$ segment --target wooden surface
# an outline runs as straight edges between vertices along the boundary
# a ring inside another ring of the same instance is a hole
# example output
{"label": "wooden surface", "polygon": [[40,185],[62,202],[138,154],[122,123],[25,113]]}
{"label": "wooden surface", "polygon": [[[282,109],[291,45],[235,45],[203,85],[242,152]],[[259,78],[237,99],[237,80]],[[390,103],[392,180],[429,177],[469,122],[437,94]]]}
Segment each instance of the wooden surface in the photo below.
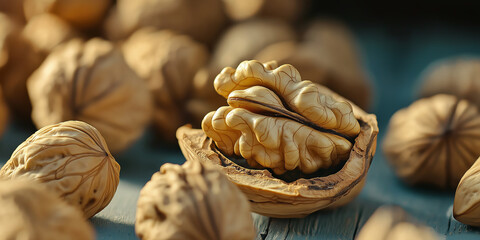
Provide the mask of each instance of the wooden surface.
{"label": "wooden surface", "polygon": [[[395,111],[410,104],[414,99],[421,71],[431,62],[440,58],[461,54],[476,55],[480,54],[480,39],[478,31],[450,26],[439,26],[435,24],[421,24],[411,28],[407,26],[400,26],[396,28],[387,27],[377,24],[367,24],[359,25],[351,24],[359,41],[366,67],[372,75],[375,85],[375,104],[372,109],[378,118],[380,127],[379,146],[368,175],[366,186],[358,197],[351,203],[335,210],[320,211],[302,219],[276,219],[253,214],[254,221],[257,228],[257,239],[353,239],[368,218],[377,207],[387,204],[398,204],[420,221],[432,227],[447,239],[480,239],[480,230],[466,226],[454,220],[451,216],[454,192],[444,192],[419,188],[412,188],[405,185],[396,178],[381,151],[381,141],[389,119]],[[140,189],[165,162],[182,163],[186,161],[176,146],[165,146],[156,140],[152,131],[148,130],[144,137],[129,150],[121,155],[115,156],[122,168],[120,185],[114,198],[109,206],[91,220],[96,229],[98,239],[135,239],[134,226],[136,203]],[[35,130],[12,123],[0,142],[0,163],[3,164],[18,145]]]}

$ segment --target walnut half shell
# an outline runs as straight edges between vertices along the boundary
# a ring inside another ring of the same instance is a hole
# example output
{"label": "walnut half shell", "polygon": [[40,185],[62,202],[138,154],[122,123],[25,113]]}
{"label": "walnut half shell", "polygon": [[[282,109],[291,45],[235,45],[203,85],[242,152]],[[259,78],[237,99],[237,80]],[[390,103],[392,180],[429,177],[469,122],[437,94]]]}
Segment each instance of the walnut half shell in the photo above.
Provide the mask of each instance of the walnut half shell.
{"label": "walnut half shell", "polygon": [[[291,115],[300,119],[304,116],[309,116],[311,122],[316,122],[323,126],[327,126],[331,130],[338,130],[344,138],[351,139],[353,145],[346,153],[346,160],[335,163],[329,163],[332,159],[325,159],[320,155],[316,155],[322,163],[327,160],[325,172],[311,171],[307,167],[305,172],[301,166],[288,166],[289,157],[288,153],[296,151],[305,152],[310,152],[307,141],[292,142],[297,145],[298,149],[290,151],[282,149],[285,145],[280,144],[278,149],[258,149],[253,151],[263,151],[267,154],[275,155],[275,151],[284,151],[285,161],[285,170],[298,169],[308,174],[308,178],[299,178],[295,176],[287,181],[280,179],[278,174],[284,173],[257,161],[261,166],[256,165],[249,159],[243,164],[244,159],[231,153],[238,153],[240,143],[236,142],[232,151],[219,150],[221,145],[216,143],[201,130],[185,126],[177,129],[177,137],[183,153],[188,161],[212,162],[221,166],[231,181],[235,183],[247,196],[251,203],[253,211],[265,215],[275,217],[303,217],[320,209],[339,206],[345,204],[354,198],[360,191],[363,186],[367,172],[376,149],[376,140],[378,132],[376,117],[365,112],[342,97],[322,86],[314,84],[315,87],[302,89],[319,97],[309,98],[310,102],[298,101],[306,104],[294,106],[296,96],[305,96],[299,93],[294,94],[297,85],[312,86],[310,81],[299,81],[301,75],[290,65],[283,65],[275,70],[273,63],[263,65],[255,61],[246,61],[239,65],[235,73],[231,68],[226,68],[217,78],[215,82],[216,89],[221,95],[231,97],[233,93],[240,91],[249,91],[252,82],[260,82],[262,86],[273,91],[282,89],[285,104],[294,111]],[[265,134],[259,136],[259,129],[253,129],[255,137],[259,141],[278,130],[277,125],[273,124],[262,130]],[[261,109],[252,109],[263,105],[260,104],[248,109],[257,113],[261,113],[269,116],[276,121],[286,121],[287,117],[279,116],[279,113],[266,113]],[[323,112],[332,111],[335,117],[331,116],[324,119],[312,113],[312,109],[320,109],[326,107]],[[343,104],[351,107],[353,122],[350,118],[348,112],[342,112]],[[292,82],[281,83],[279,78],[292,78]],[[334,150],[330,152],[332,158],[342,153]],[[219,76],[230,76],[236,80],[225,82],[229,80]],[[257,125],[264,120],[253,120],[252,126]],[[235,139],[228,135],[223,135],[227,141]],[[239,102],[228,100],[231,107]],[[282,137],[288,138],[290,133],[286,132]],[[301,128],[311,127],[307,122]],[[241,107],[234,110],[248,111]],[[322,100],[312,105],[313,100]],[[257,96],[251,93],[244,96]],[[334,102],[335,108],[328,104]],[[250,135],[247,132],[241,137]],[[316,148],[314,143],[310,148]],[[206,115],[207,122],[210,115]],[[319,149],[324,145],[317,145]],[[246,114],[243,118],[249,118]],[[229,94],[232,89],[236,90]]]}
{"label": "walnut half shell", "polygon": [[480,226],[480,194],[479,196],[480,188],[480,161],[477,159],[470,169],[465,173],[457,187],[455,195],[454,203],[453,208],[453,216],[459,221],[466,224],[473,226]]}

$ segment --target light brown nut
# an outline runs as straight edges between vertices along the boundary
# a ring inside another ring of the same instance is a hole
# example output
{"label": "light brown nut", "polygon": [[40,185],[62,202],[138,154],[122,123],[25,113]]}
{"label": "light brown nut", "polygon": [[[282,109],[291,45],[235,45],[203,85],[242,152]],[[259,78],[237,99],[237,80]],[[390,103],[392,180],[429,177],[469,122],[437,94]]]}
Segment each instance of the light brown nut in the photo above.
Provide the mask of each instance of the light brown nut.
{"label": "light brown nut", "polygon": [[166,140],[170,142],[176,142],[175,133],[176,129],[192,120],[191,115],[186,106],[193,92],[192,85],[194,75],[200,68],[206,64],[208,57],[208,51],[206,47],[185,35],[180,35],[168,30],[164,30],[158,31],[151,28],[143,28],[134,33],[123,45],[122,48],[126,61],[136,72],[141,77],[147,82],[155,101],[154,122],[159,134]]}
{"label": "light brown nut", "polygon": [[104,26],[107,37],[112,40],[120,40],[126,38],[131,34],[137,30],[144,27],[152,27],[158,29],[168,29],[191,36],[195,40],[208,44],[212,44],[226,23],[226,19],[221,0],[198,0],[194,1],[186,0],[177,0],[173,1],[167,0],[118,0],[116,5],[110,12],[105,22]]}
{"label": "light brown nut", "polygon": [[431,240],[440,239],[433,229],[430,228],[417,223],[400,207],[383,206],[383,207],[378,208],[365,224],[357,236],[356,240],[399,240],[403,239],[420,240]]}
{"label": "light brown nut", "polygon": [[479,196],[480,188],[480,161],[477,159],[470,169],[465,173],[457,187],[455,195],[454,203],[453,208],[453,216],[459,221],[466,224],[473,226],[480,226],[480,194]]}
{"label": "light brown nut", "polygon": [[93,39],[86,42],[74,39],[58,47],[31,76],[28,80],[27,85],[33,108],[31,117],[38,128],[71,119],[84,121],[96,127],[105,138],[111,151],[115,153],[125,149],[140,137],[151,118],[152,104],[151,96],[146,83],[131,70],[125,61],[121,52],[110,43],[99,39]]}
{"label": "light brown nut", "polygon": [[454,95],[461,99],[466,99],[480,107],[480,59],[476,58],[459,57],[455,58],[446,59],[434,62],[425,71],[420,92],[420,97],[429,97],[441,93]]}
{"label": "light brown nut", "polygon": [[26,82],[31,73],[39,66],[43,60],[44,56],[35,51],[34,47],[21,35],[21,25],[3,13],[0,13],[0,83],[3,88],[3,93],[6,101],[14,116],[23,121],[30,121],[31,110],[31,106],[26,86]]}
{"label": "light brown nut", "polygon": [[57,46],[63,43],[80,35],[76,30],[65,21],[55,15],[46,13],[32,17],[25,26],[22,31],[22,35],[25,39],[29,41],[36,51],[41,53],[45,55],[45,57]]}
{"label": "light brown nut", "polygon": [[232,19],[236,21],[242,21],[246,19],[258,16],[263,16],[265,17],[282,19],[286,21],[292,21],[297,20],[305,9],[307,2],[306,0],[299,0],[295,1],[285,0],[223,0],[223,1],[227,15]]}
{"label": "light brown nut", "polygon": [[360,59],[353,35],[348,28],[341,23],[329,20],[317,20],[311,23],[304,35],[304,39],[300,42],[289,41],[276,43],[266,47],[255,56],[255,59],[264,62],[275,60],[280,64],[291,64],[296,66],[303,78],[324,85],[355,103],[364,109],[370,108],[372,97],[372,85],[368,77],[361,64]]}
{"label": "light brown nut", "polygon": [[112,0],[24,0],[24,7],[25,17],[30,21],[34,16],[45,13],[52,13],[67,21],[77,28],[90,29],[100,25],[107,11],[112,4]]}
{"label": "light brown nut", "polygon": [[460,100],[454,96],[441,94],[430,98],[420,99],[404,109],[397,111],[390,120],[389,127],[383,143],[383,150],[398,176],[408,183],[413,184],[429,185],[437,187],[454,189],[463,175],[480,155],[480,142],[477,137],[480,132],[480,114],[476,106],[465,100]]}
{"label": "light brown nut", "polygon": [[81,211],[67,204],[47,190],[40,184],[24,180],[0,180],[0,224],[2,230],[0,234],[0,239],[27,239],[50,240],[62,240],[66,239],[79,240],[86,240],[95,239],[93,227],[83,217]]}
{"label": "light brown nut", "polygon": [[6,104],[3,97],[1,86],[0,87],[0,140],[2,136],[2,135],[6,128],[9,120],[9,112]]}
{"label": "light brown nut", "polygon": [[322,208],[339,206],[347,203],[357,195],[363,186],[370,162],[375,152],[378,130],[375,116],[366,113],[340,96],[321,86],[308,81],[302,81],[298,72],[292,65],[284,65],[276,68],[275,63],[263,64],[257,61],[245,61],[236,69],[226,68],[216,77],[215,86],[218,93],[226,98],[230,106],[220,108],[214,113],[207,114],[202,125],[203,131],[184,126],[177,131],[177,137],[183,153],[187,159],[219,164],[230,179],[248,196],[254,212],[275,217],[303,217]]}
{"label": "light brown nut", "polygon": [[235,185],[229,182],[225,175],[214,166],[201,163],[197,161],[188,161],[182,166],[165,163],[161,168],[144,187],[141,191],[137,206],[135,229],[138,237],[145,240],[152,239],[216,239],[223,240],[232,239],[245,240],[254,238],[255,231],[248,201]]}
{"label": "light brown nut", "polygon": [[77,121],[68,121],[58,124],[47,126],[39,130],[18,146],[10,158],[0,171],[1,177],[13,178],[26,177],[42,183],[55,192],[68,203],[82,210],[86,218],[90,218],[107,206],[113,197],[119,182],[119,175],[120,167],[110,153],[102,136],[95,128],[83,122]]}

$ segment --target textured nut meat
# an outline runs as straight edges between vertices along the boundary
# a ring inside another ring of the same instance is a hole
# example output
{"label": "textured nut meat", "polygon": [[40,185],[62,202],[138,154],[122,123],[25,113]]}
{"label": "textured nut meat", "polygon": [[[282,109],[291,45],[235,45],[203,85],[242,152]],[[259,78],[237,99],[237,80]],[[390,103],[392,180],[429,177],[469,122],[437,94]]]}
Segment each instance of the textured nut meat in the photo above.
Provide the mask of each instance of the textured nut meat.
{"label": "textured nut meat", "polygon": [[442,188],[455,188],[463,175],[480,155],[480,141],[477,137],[480,133],[480,113],[475,105],[465,100],[460,100],[452,95],[437,95],[433,97],[418,100],[407,108],[400,110],[393,115],[390,121],[388,130],[384,139],[383,149],[388,159],[393,166],[396,172],[402,179],[411,184],[418,184],[431,185]]}
{"label": "textured nut meat", "polygon": [[95,239],[93,227],[83,217],[81,211],[67,204],[47,190],[40,184],[23,180],[0,180],[0,224],[1,228],[0,239],[27,239],[50,240],[62,240],[66,239],[79,240],[86,240]]}
{"label": "textured nut meat", "polygon": [[170,29],[190,36],[194,39],[206,43],[213,43],[218,34],[226,23],[226,19],[221,0],[198,0],[194,1],[186,0],[177,0],[173,1],[167,0],[117,0],[117,4],[111,11],[105,22],[106,35],[112,40],[117,40],[125,38],[137,30],[144,27],[153,27],[157,29]]}
{"label": "textured nut meat", "polygon": [[474,226],[480,226],[480,194],[479,196],[480,188],[480,161],[477,159],[470,169],[465,173],[457,187],[455,195],[453,210],[453,216],[459,221],[466,224]]}
{"label": "textured nut meat", "polygon": [[122,49],[127,62],[137,74],[147,82],[155,101],[154,118],[154,124],[163,138],[171,142],[175,142],[175,132],[177,128],[187,123],[191,120],[191,115],[186,106],[193,91],[192,86],[193,78],[195,74],[202,66],[206,64],[208,57],[208,51],[206,47],[185,35],[179,35],[168,30],[157,31],[151,28],[144,28],[134,33],[123,45]]}
{"label": "textured nut meat", "polygon": [[398,207],[383,206],[376,210],[360,231],[355,240],[386,240],[384,239],[393,240],[409,239],[416,240],[433,240],[440,239],[433,229],[430,228],[417,223],[412,219],[408,215],[402,208]]}
{"label": "textured nut meat", "polygon": [[161,167],[160,172],[155,173],[141,191],[137,206],[135,229],[139,239],[203,239],[207,240],[214,239],[222,240],[233,239],[245,240],[254,238],[255,231],[248,201],[235,185],[229,182],[225,175],[214,166],[201,163],[197,161],[189,161],[182,166],[171,164],[166,164]]}
{"label": "textured nut meat", "polygon": [[0,171],[1,176],[9,178],[27,177],[42,183],[55,192],[71,205],[76,206],[83,210],[85,217],[90,218],[107,206],[113,197],[119,182],[119,175],[120,167],[109,151],[101,134],[93,127],[84,122],[76,121],[69,121],[45,127],[39,130],[18,146],[10,158]]}
{"label": "textured nut meat", "polygon": [[480,59],[476,58],[453,58],[435,62],[428,67],[424,74],[423,83],[420,93],[421,97],[429,97],[441,93],[454,95],[461,99],[465,99],[470,101],[480,107]]}
{"label": "textured nut meat", "polygon": [[107,41],[94,39],[84,42],[74,39],[56,48],[28,80],[27,86],[32,103],[32,118],[37,128],[68,120],[79,120],[87,122],[97,128],[104,137],[111,151],[115,153],[124,150],[139,137],[150,120],[152,108],[151,96],[146,83],[131,70],[125,61],[120,51]]}
{"label": "textured nut meat", "polygon": [[92,28],[98,26],[101,22],[112,2],[112,0],[24,0],[24,10],[26,18],[29,20],[37,15],[45,13],[51,13],[56,15],[69,22],[76,27],[81,28]]}
{"label": "textured nut meat", "polygon": [[[195,161],[212,162],[222,166],[225,173],[249,198],[254,212],[275,217],[303,217],[320,209],[343,205],[353,199],[361,190],[376,147],[376,139],[378,129],[375,116],[367,114],[355,105],[351,105],[342,97],[319,85],[314,84],[309,81],[300,81],[300,74],[290,65],[284,65],[275,69],[275,63],[262,64],[256,61],[245,61],[236,69],[226,68],[216,77],[215,84],[217,92],[228,99],[229,107],[222,107],[213,114],[207,114],[202,125],[205,132],[185,126],[176,131],[180,146],[187,160]],[[299,169],[308,175],[303,178],[296,177],[287,181],[278,178],[288,174],[291,169]],[[274,175],[264,167],[271,168],[277,174],[286,173],[282,176]],[[315,169],[328,168],[322,173]],[[247,164],[241,162],[246,160],[238,155],[246,157]],[[254,158],[248,159],[251,154]]]}
{"label": "textured nut meat", "polygon": [[0,140],[3,133],[6,128],[8,122],[9,114],[6,103],[5,102],[3,98],[3,96],[1,86],[0,87]]}

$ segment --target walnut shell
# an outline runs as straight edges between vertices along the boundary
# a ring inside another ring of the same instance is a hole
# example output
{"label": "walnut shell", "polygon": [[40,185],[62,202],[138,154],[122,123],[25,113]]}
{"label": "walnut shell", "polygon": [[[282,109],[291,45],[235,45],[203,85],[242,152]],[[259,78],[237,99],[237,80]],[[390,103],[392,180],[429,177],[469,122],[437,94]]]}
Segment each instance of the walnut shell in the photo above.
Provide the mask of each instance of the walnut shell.
{"label": "walnut shell", "polygon": [[418,100],[406,108],[396,112],[390,120],[388,130],[384,139],[383,149],[387,158],[393,166],[397,175],[410,184],[418,184],[429,185],[441,188],[455,188],[463,175],[480,155],[480,141],[477,136],[480,132],[480,113],[475,105],[465,100],[460,100],[454,96],[440,94],[432,97]]}
{"label": "walnut shell", "polygon": [[30,121],[31,110],[31,106],[26,86],[26,81],[33,71],[38,68],[43,60],[44,56],[35,51],[34,47],[21,35],[21,25],[6,15],[0,13],[0,83],[3,88],[3,93],[6,101],[13,115],[24,121]]}
{"label": "walnut shell", "polygon": [[67,21],[77,28],[89,29],[98,26],[102,21],[107,11],[112,3],[112,0],[24,0],[24,10],[26,18],[30,21],[34,16],[45,13],[52,13]]}
{"label": "walnut shell", "polygon": [[95,239],[93,227],[83,217],[81,212],[77,209],[68,205],[60,199],[51,193],[41,185],[37,183],[24,180],[0,180],[0,225],[2,226],[1,239],[27,239],[54,240],[73,239],[84,240]]}
{"label": "walnut shell", "polygon": [[197,161],[190,161],[181,166],[168,163],[162,166],[159,172],[155,173],[141,191],[137,206],[135,229],[138,237],[142,239],[232,239],[245,240],[254,238],[255,230],[250,212],[250,206],[244,195],[214,166],[201,163]]}
{"label": "walnut shell", "polygon": [[66,121],[58,124],[47,126],[39,130],[19,145],[10,158],[0,170],[0,176],[10,178],[26,177],[42,183],[55,192],[69,204],[77,207],[83,211],[86,218],[90,218],[107,206],[113,197],[119,182],[119,175],[120,167],[110,153],[102,136],[95,128],[86,123],[78,121]]}
{"label": "walnut shell", "polygon": [[170,142],[175,142],[175,132],[177,128],[187,123],[192,119],[191,115],[186,106],[193,91],[192,84],[194,76],[201,67],[206,64],[208,57],[208,49],[203,45],[196,42],[186,35],[180,35],[168,30],[157,31],[151,28],[145,28],[137,31],[124,43],[122,47],[125,58],[127,62],[136,72],[141,77],[147,82],[155,101],[154,118],[154,123],[160,135],[166,140]]}
{"label": "walnut shell", "polygon": [[480,107],[480,59],[475,58],[457,57],[459,58],[454,58],[442,60],[432,63],[425,71],[420,92],[420,97],[429,97],[440,93],[454,95],[461,99],[466,99]]}
{"label": "walnut shell", "polygon": [[355,239],[358,240],[399,240],[403,239],[420,240],[435,240],[440,238],[435,232],[434,230],[429,227],[416,223],[403,209],[399,207],[385,206],[378,208],[365,224]]}
{"label": "walnut shell", "polygon": [[266,47],[254,57],[260,61],[265,62],[274,60],[281,64],[289,63],[297,67],[303,78],[323,85],[345,97],[364,109],[369,109],[372,99],[372,85],[360,62],[360,58],[356,46],[353,35],[347,27],[338,22],[327,20],[317,20],[312,23],[305,34],[303,41],[299,42],[289,41],[276,43]]}
{"label": "walnut shell", "polygon": [[128,0],[117,0],[117,4],[111,11],[105,22],[104,27],[108,38],[112,40],[118,40],[126,38],[131,34],[137,30],[144,27],[153,27],[157,29],[170,29],[189,36],[198,41],[209,44],[213,42],[225,24],[226,17],[224,13],[221,0],[198,0],[194,1],[186,0],[177,0],[173,1],[167,0],[138,0],[134,1]]}
{"label": "walnut shell", "polygon": [[466,224],[473,226],[480,226],[480,197],[478,194],[480,186],[480,162],[478,158],[468,171],[464,174],[459,183],[456,190],[453,208],[453,216],[459,221]]}
{"label": "walnut shell", "polygon": [[34,47],[35,51],[40,52],[46,56],[57,46],[69,40],[80,36],[80,34],[71,26],[65,21],[55,15],[46,13],[47,14],[43,14],[37,15],[30,19],[22,31],[22,36],[29,41],[30,44]]}
{"label": "walnut shell", "polygon": [[112,152],[119,152],[125,149],[140,137],[150,120],[152,108],[151,96],[146,83],[136,75],[134,71],[129,68],[120,51],[107,41],[94,39],[84,42],[78,39],[74,39],[56,48],[28,80],[27,85],[33,108],[31,117],[38,128],[67,120],[79,120],[87,122],[97,128],[105,138]]}
{"label": "walnut shell", "polygon": [[[235,183],[247,196],[254,212],[273,217],[303,217],[317,210],[339,206],[348,203],[359,193],[364,184],[367,172],[376,149],[376,139],[378,132],[376,117],[366,113],[352,103],[353,115],[359,125],[359,132],[357,136],[354,131],[344,133],[346,138],[350,135],[355,136],[351,139],[353,144],[346,160],[335,168],[330,168],[323,172],[316,172],[303,178],[296,176],[285,181],[265,168],[258,169],[248,160],[244,163],[245,159],[230,155],[219,150],[214,141],[202,131],[186,126],[179,128],[177,132],[180,147],[187,160],[191,161],[212,162],[221,166],[231,181]],[[300,76],[292,66],[286,65],[276,69],[278,76],[271,78],[276,81],[280,78],[291,78],[297,80],[283,84],[279,82],[272,85],[268,83],[269,75],[274,66],[266,64],[264,69],[257,68],[262,64],[255,61],[241,63],[234,73],[227,67],[216,79],[226,79],[220,76],[231,76],[233,80],[230,84],[218,84],[217,91],[223,95],[225,89],[246,88],[253,82],[260,82],[275,92],[276,86],[289,96],[291,85],[302,84],[310,86],[314,84],[314,88],[302,88],[306,92],[310,92],[319,97],[311,99],[314,104],[308,103],[312,109],[323,108],[323,103],[315,103],[318,101],[348,102],[343,98],[324,87],[307,81],[299,82]],[[263,129],[263,135],[256,136],[259,141],[267,140],[269,134],[273,134],[278,130],[274,127]],[[338,122],[341,130],[353,130],[352,126],[350,120]],[[291,153],[300,150],[310,151],[300,142],[298,148],[285,153]],[[316,114],[296,110],[297,114],[301,112],[311,117]],[[240,144],[235,143],[233,152],[241,148]],[[272,116],[282,113],[281,108],[278,112],[266,114]],[[291,92],[291,96],[310,96]],[[341,117],[340,111],[335,110],[336,116]],[[261,153],[262,149],[258,148],[254,153]],[[248,108],[254,112],[261,112],[264,110],[256,110]],[[296,114],[291,114],[292,117],[284,117],[293,119]],[[333,124],[334,117],[328,117]],[[229,136],[223,139],[228,142]],[[289,109],[294,109],[289,103]],[[243,136],[249,135],[242,132]],[[278,116],[279,121],[283,118]]]}
{"label": "walnut shell", "polygon": [[3,96],[1,86],[0,87],[0,140],[3,133],[7,126],[9,118],[9,112],[6,104],[3,98]]}
{"label": "walnut shell", "polygon": [[223,0],[223,1],[227,15],[232,19],[236,21],[240,21],[257,16],[263,16],[265,17],[282,19],[286,21],[293,21],[299,18],[304,10],[307,1],[303,0],[292,1],[290,0]]}

